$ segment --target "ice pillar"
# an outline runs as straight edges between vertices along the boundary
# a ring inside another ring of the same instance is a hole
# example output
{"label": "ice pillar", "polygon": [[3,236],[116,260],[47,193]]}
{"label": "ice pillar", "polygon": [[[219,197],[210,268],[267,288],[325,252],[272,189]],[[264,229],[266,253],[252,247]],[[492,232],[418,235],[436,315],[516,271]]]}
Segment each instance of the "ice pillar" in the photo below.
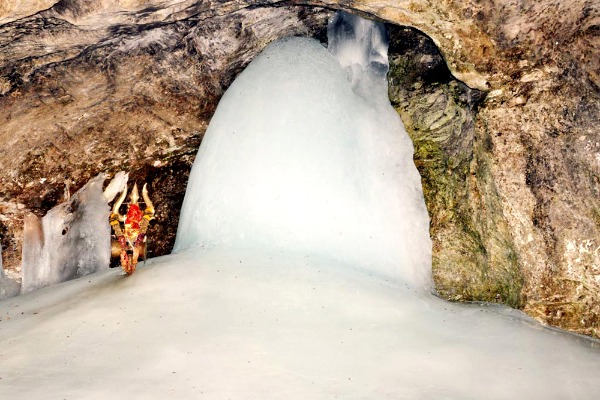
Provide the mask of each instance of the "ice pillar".
{"label": "ice pillar", "polygon": [[387,99],[387,41],[383,25],[341,13],[330,22],[330,52],[314,39],[288,38],[269,45],[238,77],[224,95],[205,135],[191,172],[182,209],[175,248],[175,252],[197,247],[243,248],[258,252],[278,250],[311,255],[372,273],[400,280],[420,288],[430,287],[431,247],[428,229],[428,219],[419,176],[412,159],[413,147],[399,117]]}

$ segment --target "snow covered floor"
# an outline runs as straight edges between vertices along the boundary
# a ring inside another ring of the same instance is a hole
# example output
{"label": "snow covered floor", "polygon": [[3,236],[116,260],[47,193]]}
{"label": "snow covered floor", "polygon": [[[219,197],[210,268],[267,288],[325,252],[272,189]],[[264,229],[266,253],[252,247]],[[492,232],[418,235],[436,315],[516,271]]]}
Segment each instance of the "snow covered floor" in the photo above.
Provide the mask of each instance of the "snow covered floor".
{"label": "snow covered floor", "polygon": [[312,399],[587,399],[595,397],[600,389],[600,343],[542,327],[521,314],[503,307],[451,304],[430,295],[416,294],[397,283],[331,262],[293,254],[260,255],[242,251],[200,250],[151,260],[129,278],[114,270],[95,274],[0,302],[0,399]]}

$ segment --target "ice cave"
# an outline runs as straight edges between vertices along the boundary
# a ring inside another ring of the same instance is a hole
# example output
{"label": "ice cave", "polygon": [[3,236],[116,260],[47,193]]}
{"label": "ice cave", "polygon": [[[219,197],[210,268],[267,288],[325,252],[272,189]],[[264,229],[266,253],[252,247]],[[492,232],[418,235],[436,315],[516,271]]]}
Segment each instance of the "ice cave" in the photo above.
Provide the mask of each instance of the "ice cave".
{"label": "ice cave", "polygon": [[[151,259],[131,277],[108,269],[0,302],[0,397],[8,399],[129,399],[134,398],[207,399],[513,399],[591,399],[599,393],[600,342],[546,327],[520,312],[498,305],[482,303],[464,304],[446,302],[435,295],[431,283],[431,243],[428,230],[429,221],[410,140],[387,97],[387,35],[383,24],[340,12],[329,22],[328,49],[311,38],[285,38],[269,45],[234,81],[220,102],[196,157],[182,208],[174,254]],[[107,204],[100,190],[96,190],[97,209],[107,214]]]}

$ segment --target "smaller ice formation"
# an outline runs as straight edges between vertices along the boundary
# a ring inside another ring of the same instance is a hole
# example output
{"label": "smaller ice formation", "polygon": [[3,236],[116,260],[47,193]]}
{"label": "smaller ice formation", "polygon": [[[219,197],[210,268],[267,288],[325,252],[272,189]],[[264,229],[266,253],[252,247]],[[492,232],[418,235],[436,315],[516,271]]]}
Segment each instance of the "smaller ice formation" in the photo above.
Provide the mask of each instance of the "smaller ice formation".
{"label": "smaller ice formation", "polygon": [[328,49],[338,61],[347,74],[347,78],[351,85],[354,92],[371,102],[375,101],[382,102],[378,105],[383,109],[389,105],[386,76],[389,69],[389,63],[387,54],[389,42],[388,34],[383,24],[374,22],[340,10],[331,19],[328,26]]}
{"label": "smaller ice formation", "polygon": [[8,278],[5,274],[3,269],[2,252],[2,246],[0,242],[0,300],[2,300],[17,295],[20,289],[20,284],[13,280]]}
{"label": "smaller ice formation", "polygon": [[25,220],[22,265],[23,276],[21,293],[26,293],[41,287],[80,277],[109,267],[111,247],[110,245],[111,235],[108,219],[110,211],[108,203],[127,184],[127,174],[120,172],[109,184],[105,193],[101,190],[107,175],[101,174],[92,179],[66,202],[54,207],[41,219],[33,215]]}
{"label": "smaller ice formation", "polygon": [[428,229],[429,221],[422,193],[420,178],[412,159],[413,147],[400,119],[388,101],[386,74],[388,69],[386,32],[383,24],[364,20],[346,13],[338,13],[329,24],[329,51],[316,41],[303,38],[287,38],[269,45],[237,78],[224,95],[209,126],[190,175],[178,229],[175,252],[201,247],[266,251],[284,251],[341,262],[351,268],[401,281],[414,287],[428,288],[430,284],[431,246]]}
{"label": "smaller ice formation", "polygon": [[123,171],[119,171],[114,177],[105,189],[103,193],[105,198],[108,203],[112,202],[116,196],[118,194],[125,190],[127,186],[129,174]]}

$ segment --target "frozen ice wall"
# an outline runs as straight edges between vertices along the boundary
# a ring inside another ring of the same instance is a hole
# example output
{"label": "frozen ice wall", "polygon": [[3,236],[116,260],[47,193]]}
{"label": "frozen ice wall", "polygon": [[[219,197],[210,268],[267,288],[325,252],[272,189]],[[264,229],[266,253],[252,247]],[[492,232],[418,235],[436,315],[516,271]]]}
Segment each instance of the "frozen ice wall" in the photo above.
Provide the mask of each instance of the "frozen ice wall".
{"label": "frozen ice wall", "polygon": [[32,216],[25,221],[22,268],[23,274],[22,293],[26,293],[41,287],[89,274],[109,267],[110,255],[110,228],[108,220],[110,210],[102,189],[106,176],[101,174],[92,179],[66,202],[59,205],[48,212],[42,219]]}
{"label": "frozen ice wall", "polygon": [[412,160],[413,148],[400,120],[388,101],[385,74],[387,70],[387,43],[383,26],[341,13],[330,22],[330,52],[316,41],[302,38],[288,38],[272,44],[246,68],[224,95],[206,133],[191,173],[180,219],[175,252],[200,246],[212,248],[279,249],[346,263],[349,267],[399,280],[423,288],[428,287],[431,253],[427,215],[418,174]]}
{"label": "frozen ice wall", "polygon": [[18,281],[9,278],[4,275],[0,277],[0,301],[18,295],[20,290],[20,285]]}
{"label": "frozen ice wall", "polygon": [[387,32],[383,24],[370,21],[343,11],[339,11],[331,18],[328,28],[328,49],[337,59],[347,75],[347,79],[351,84],[354,92],[361,95],[371,103],[378,102],[381,112],[385,114],[385,105],[389,105],[386,75],[389,69],[389,65],[387,53],[389,42]]}
{"label": "frozen ice wall", "polygon": [[6,298],[15,296],[19,292],[20,284],[16,281],[11,279],[6,276],[3,269],[2,256],[2,247],[0,243],[0,300],[6,299]]}

